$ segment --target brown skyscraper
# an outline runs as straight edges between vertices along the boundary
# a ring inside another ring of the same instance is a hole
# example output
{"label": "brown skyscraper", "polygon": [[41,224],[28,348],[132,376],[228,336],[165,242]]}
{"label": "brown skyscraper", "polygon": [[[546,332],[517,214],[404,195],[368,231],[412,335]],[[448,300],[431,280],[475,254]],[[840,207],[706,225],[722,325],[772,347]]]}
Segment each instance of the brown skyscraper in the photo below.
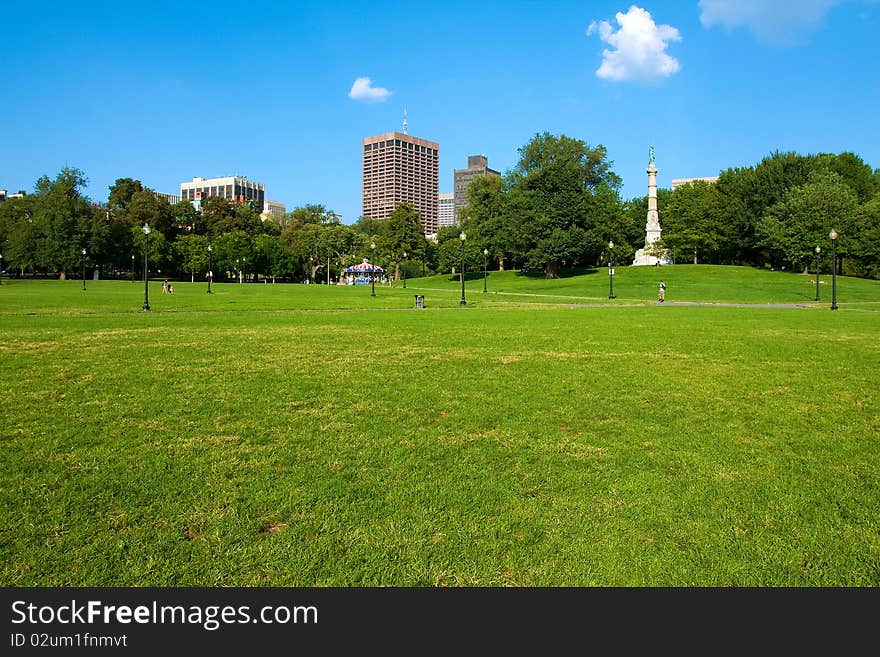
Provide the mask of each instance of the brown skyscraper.
{"label": "brown skyscraper", "polygon": [[363,160],[362,215],[375,219],[386,219],[399,203],[409,203],[420,213],[423,231],[426,235],[436,234],[439,228],[438,194],[439,190],[439,144],[398,132],[392,132],[363,139]]}
{"label": "brown skyscraper", "polygon": [[468,165],[467,169],[454,169],[454,221],[456,224],[460,223],[458,215],[461,209],[467,205],[466,189],[475,178],[482,176],[498,176],[502,175],[498,171],[488,168],[488,159],[483,155],[472,155],[468,157]]}

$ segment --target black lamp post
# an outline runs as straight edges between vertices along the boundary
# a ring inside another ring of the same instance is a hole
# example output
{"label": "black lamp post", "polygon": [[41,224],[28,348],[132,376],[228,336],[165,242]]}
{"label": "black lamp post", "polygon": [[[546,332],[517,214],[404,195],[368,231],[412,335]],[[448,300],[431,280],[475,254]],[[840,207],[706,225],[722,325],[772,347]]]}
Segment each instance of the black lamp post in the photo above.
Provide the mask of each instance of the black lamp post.
{"label": "black lamp post", "polygon": [[207,247],[208,257],[208,267],[207,278],[208,280],[207,293],[212,294],[211,287],[213,275],[212,268],[212,245],[209,244]]}
{"label": "black lamp post", "polygon": [[142,309],[144,311],[149,311],[150,309],[148,298],[148,258],[149,236],[151,230],[149,224],[145,223],[142,229],[145,235],[144,252],[144,281],[145,285],[144,290],[144,303]]}
{"label": "black lamp post", "polygon": [[460,272],[461,286],[461,294],[460,305],[466,305],[465,293],[464,270],[464,247],[466,238],[466,234],[462,231],[459,236],[461,241],[461,268]]}
{"label": "black lamp post", "polygon": [[82,280],[82,287],[83,291],[86,291],[86,285],[85,268],[84,261],[86,253],[86,249],[84,247],[81,251],[81,258]]}
{"label": "black lamp post", "polygon": [[837,310],[838,308],[836,294],[836,240],[838,236],[836,230],[832,229],[829,235],[832,242],[832,304],[830,308],[832,310]]}
{"label": "black lamp post", "polygon": [[133,253],[131,256],[131,282],[134,282],[134,274],[135,260],[135,256]]}
{"label": "black lamp post", "polygon": [[486,293],[487,291],[487,262],[488,250],[484,248],[483,254],[484,256],[484,288],[483,292]]}
{"label": "black lamp post", "polygon": [[371,277],[371,296],[375,297],[375,251],[376,245],[372,241],[370,246],[372,255],[370,260],[372,260],[370,269]]}
{"label": "black lamp post", "polygon": [[816,292],[815,301],[820,301],[820,290],[819,286],[820,282],[819,277],[819,260],[821,248],[818,244],[815,248],[816,258],[815,268],[816,278]]}
{"label": "black lamp post", "polygon": [[609,241],[608,248],[609,246],[609,299],[614,299],[615,297],[613,293],[613,277],[614,273],[613,264],[613,249],[614,245],[613,241]]}
{"label": "black lamp post", "polygon": [[240,282],[244,281],[242,280],[247,280],[246,267],[246,257],[242,257],[242,269],[240,273],[242,277],[240,278]]}
{"label": "black lamp post", "polygon": [[403,271],[403,288],[406,289],[406,269],[407,253],[405,250],[403,253],[404,262]]}
{"label": "black lamp post", "polygon": [[2,260],[3,258],[2,253],[0,253],[0,284],[2,284]]}

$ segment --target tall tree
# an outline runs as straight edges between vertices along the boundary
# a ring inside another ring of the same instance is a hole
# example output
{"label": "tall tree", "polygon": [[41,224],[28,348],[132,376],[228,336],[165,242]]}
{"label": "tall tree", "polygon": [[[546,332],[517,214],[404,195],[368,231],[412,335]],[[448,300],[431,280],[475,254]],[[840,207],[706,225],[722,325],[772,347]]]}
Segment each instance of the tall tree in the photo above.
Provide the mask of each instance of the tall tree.
{"label": "tall tree", "polygon": [[108,206],[108,210],[114,215],[126,213],[135,193],[145,191],[141,181],[130,178],[118,178],[113,185],[109,187]]}
{"label": "tall tree", "polygon": [[334,213],[329,211],[321,204],[307,204],[307,205],[295,208],[289,215],[288,221],[299,225],[312,224],[322,225],[336,222],[329,217]]}
{"label": "tall tree", "polygon": [[28,194],[20,198],[12,198],[0,204],[0,250],[3,256],[3,260],[0,265],[11,269],[18,268],[23,276],[26,269],[35,271],[36,263],[37,240],[39,236],[39,226],[34,222],[36,202],[37,198]]}
{"label": "tall tree", "polygon": [[855,238],[849,252],[851,264],[851,273],[876,279],[880,279],[880,191],[872,199],[865,203],[856,210],[851,230]]}
{"label": "tall tree", "polygon": [[182,269],[190,274],[191,278],[191,282],[195,282],[196,272],[207,271],[208,259],[208,253],[207,249],[209,241],[206,236],[190,233],[180,235],[173,244],[173,252],[176,258],[176,262]]}
{"label": "tall tree", "polygon": [[858,205],[857,196],[839,175],[827,170],[819,170],[811,173],[806,183],[788,191],[781,201],[770,207],[758,225],[756,235],[760,244],[770,249],[771,254],[796,267],[801,267],[805,273],[813,257],[815,246],[829,247],[828,236],[830,229],[835,228],[841,235],[837,250],[841,257],[853,248],[852,228],[854,216]]}
{"label": "tall tree", "polygon": [[65,168],[51,181],[46,175],[37,180],[35,187],[34,221],[38,230],[35,259],[38,265],[57,271],[60,279],[64,280],[69,269],[78,267],[82,259],[81,250],[86,247],[92,255],[102,243],[105,216],[80,193],[87,183],[84,173],[79,169]]}
{"label": "tall tree", "polygon": [[617,191],[622,181],[613,171],[604,146],[591,147],[583,141],[564,136],[556,136],[545,132],[537,135],[519,150],[520,159],[509,177],[510,195],[509,211],[512,239],[520,252],[519,256],[528,268],[542,268],[546,278],[556,278],[559,266],[569,267],[599,259],[603,241],[596,236],[593,196],[601,186]]}
{"label": "tall tree", "polygon": [[242,281],[246,272],[252,272],[253,268],[248,263],[254,263],[254,245],[250,236],[243,231],[235,230],[213,237],[211,241],[213,249],[212,267],[216,270],[228,272],[231,277],[238,277],[239,281]]}
{"label": "tall tree", "polygon": [[355,262],[358,253],[362,251],[366,244],[366,239],[349,226],[334,223],[324,227],[319,240],[318,250],[322,257],[328,264],[328,275],[332,274],[332,271],[338,271]]}
{"label": "tall tree", "polygon": [[162,232],[165,237],[171,239],[176,235],[178,231],[169,202],[165,199],[157,198],[151,190],[143,190],[133,193],[125,214],[126,221],[137,228],[149,223],[151,228]]}
{"label": "tall tree", "polygon": [[403,254],[407,252],[407,257],[423,257],[425,245],[425,237],[421,227],[421,220],[419,212],[409,203],[400,203],[383,223],[380,240],[380,246],[389,261],[394,263],[395,271],[393,280],[400,280],[400,264],[403,258]]}
{"label": "tall tree", "polygon": [[473,180],[466,189],[467,205],[458,212],[461,226],[489,252],[488,257],[497,263],[497,267],[500,271],[504,270],[505,257],[512,253],[514,249],[508,214],[506,210],[506,192],[503,179],[499,176],[482,176]]}
{"label": "tall tree", "polygon": [[258,271],[271,278],[274,284],[276,278],[292,272],[294,268],[291,252],[283,246],[279,236],[264,233],[257,236],[254,240],[254,257]]}
{"label": "tall tree", "polygon": [[719,211],[718,191],[716,184],[701,180],[697,180],[679,187],[672,191],[665,202],[661,218],[663,229],[663,238],[667,247],[679,253],[691,253],[693,264],[697,264],[701,253],[705,262],[708,254],[717,252],[729,237],[725,222]]}
{"label": "tall tree", "polygon": [[298,261],[301,271],[306,271],[310,281],[314,281],[317,273],[321,267],[323,261],[322,238],[325,228],[321,224],[313,223],[301,224],[297,222],[291,222],[283,229],[281,237],[282,242],[291,252]]}
{"label": "tall tree", "polygon": [[205,234],[206,228],[201,218],[194,205],[189,200],[181,200],[171,206],[171,212],[179,231],[183,232],[199,234]]}

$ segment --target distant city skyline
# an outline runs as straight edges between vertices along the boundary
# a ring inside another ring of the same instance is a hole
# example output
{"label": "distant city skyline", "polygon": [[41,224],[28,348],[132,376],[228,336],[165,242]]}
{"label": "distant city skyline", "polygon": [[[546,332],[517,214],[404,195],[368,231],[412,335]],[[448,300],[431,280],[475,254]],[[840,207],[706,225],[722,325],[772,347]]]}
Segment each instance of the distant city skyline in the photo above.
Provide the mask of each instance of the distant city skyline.
{"label": "distant city skyline", "polygon": [[[353,223],[361,216],[362,138],[401,130],[405,107],[409,134],[439,143],[439,191],[452,191],[454,171],[473,154],[481,152],[502,175],[516,165],[519,150],[537,133],[563,134],[606,149],[613,170],[623,178],[622,197],[643,196],[649,145],[655,144],[659,188],[671,188],[672,179],[716,176],[728,167],[752,166],[775,151],[855,153],[873,168],[880,168],[880,132],[875,129],[880,100],[879,47],[880,3],[875,0],[752,0],[695,0],[678,3],[563,0],[548,4],[484,2],[408,3],[404,14],[400,3],[251,2],[245,22],[237,5],[220,0],[211,5],[210,29],[192,29],[205,21],[200,7],[160,1],[106,10],[106,5],[87,1],[74,5],[58,3],[16,6],[15,22],[0,42],[6,102],[1,104],[0,189],[31,192],[40,175],[54,176],[67,165],[81,169],[89,181],[85,194],[102,203],[116,178],[135,178],[158,193],[175,194],[184,179],[239,176],[264,183],[266,197],[284,203],[288,211],[307,204],[321,204]],[[403,20],[415,29],[392,29]]]}

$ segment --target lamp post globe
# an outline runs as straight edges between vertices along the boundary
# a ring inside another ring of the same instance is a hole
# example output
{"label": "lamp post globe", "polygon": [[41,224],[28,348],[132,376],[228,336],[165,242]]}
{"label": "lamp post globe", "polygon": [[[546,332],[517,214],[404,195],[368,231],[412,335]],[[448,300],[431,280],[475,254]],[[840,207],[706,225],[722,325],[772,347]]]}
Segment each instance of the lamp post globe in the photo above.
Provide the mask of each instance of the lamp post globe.
{"label": "lamp post globe", "polygon": [[371,247],[371,262],[370,266],[371,288],[371,296],[375,298],[375,250],[376,246],[375,242],[371,242],[370,249]]}
{"label": "lamp post globe", "polygon": [[212,294],[211,287],[213,275],[212,268],[212,245],[209,244],[207,247],[208,257],[208,267],[207,278],[208,280],[207,293]]}
{"label": "lamp post globe", "polygon": [[406,289],[406,263],[408,254],[405,250],[403,253],[404,264],[403,271],[403,288]]}
{"label": "lamp post globe", "polygon": [[84,262],[86,254],[86,250],[84,247],[81,251],[81,255],[82,283],[82,287],[83,291],[86,291],[86,284],[85,267]]}
{"label": "lamp post globe", "polygon": [[832,242],[832,304],[830,308],[832,310],[837,310],[838,308],[836,294],[836,271],[837,267],[836,258],[836,242],[838,235],[836,230],[832,229],[829,236]]}
{"label": "lamp post globe", "polygon": [[614,299],[615,297],[613,293],[613,277],[614,273],[613,264],[613,251],[614,245],[613,241],[609,241],[608,245],[609,251],[609,299]]}
{"label": "lamp post globe", "polygon": [[486,293],[487,291],[487,265],[488,249],[484,248],[483,252],[484,258],[484,288],[483,292]]}
{"label": "lamp post globe", "polygon": [[815,301],[820,301],[820,290],[819,286],[820,282],[819,278],[820,272],[819,266],[820,264],[820,259],[821,248],[818,244],[815,248],[816,258],[815,268],[816,280],[816,292]]}
{"label": "lamp post globe", "polygon": [[461,290],[461,294],[460,305],[466,305],[465,293],[464,272],[464,247],[466,238],[466,234],[463,230],[459,235],[461,243],[461,266],[460,270]]}
{"label": "lamp post globe", "polygon": [[142,310],[146,311],[150,310],[148,299],[148,261],[149,237],[151,230],[149,224],[145,223],[142,229],[145,237],[144,248],[144,302]]}

